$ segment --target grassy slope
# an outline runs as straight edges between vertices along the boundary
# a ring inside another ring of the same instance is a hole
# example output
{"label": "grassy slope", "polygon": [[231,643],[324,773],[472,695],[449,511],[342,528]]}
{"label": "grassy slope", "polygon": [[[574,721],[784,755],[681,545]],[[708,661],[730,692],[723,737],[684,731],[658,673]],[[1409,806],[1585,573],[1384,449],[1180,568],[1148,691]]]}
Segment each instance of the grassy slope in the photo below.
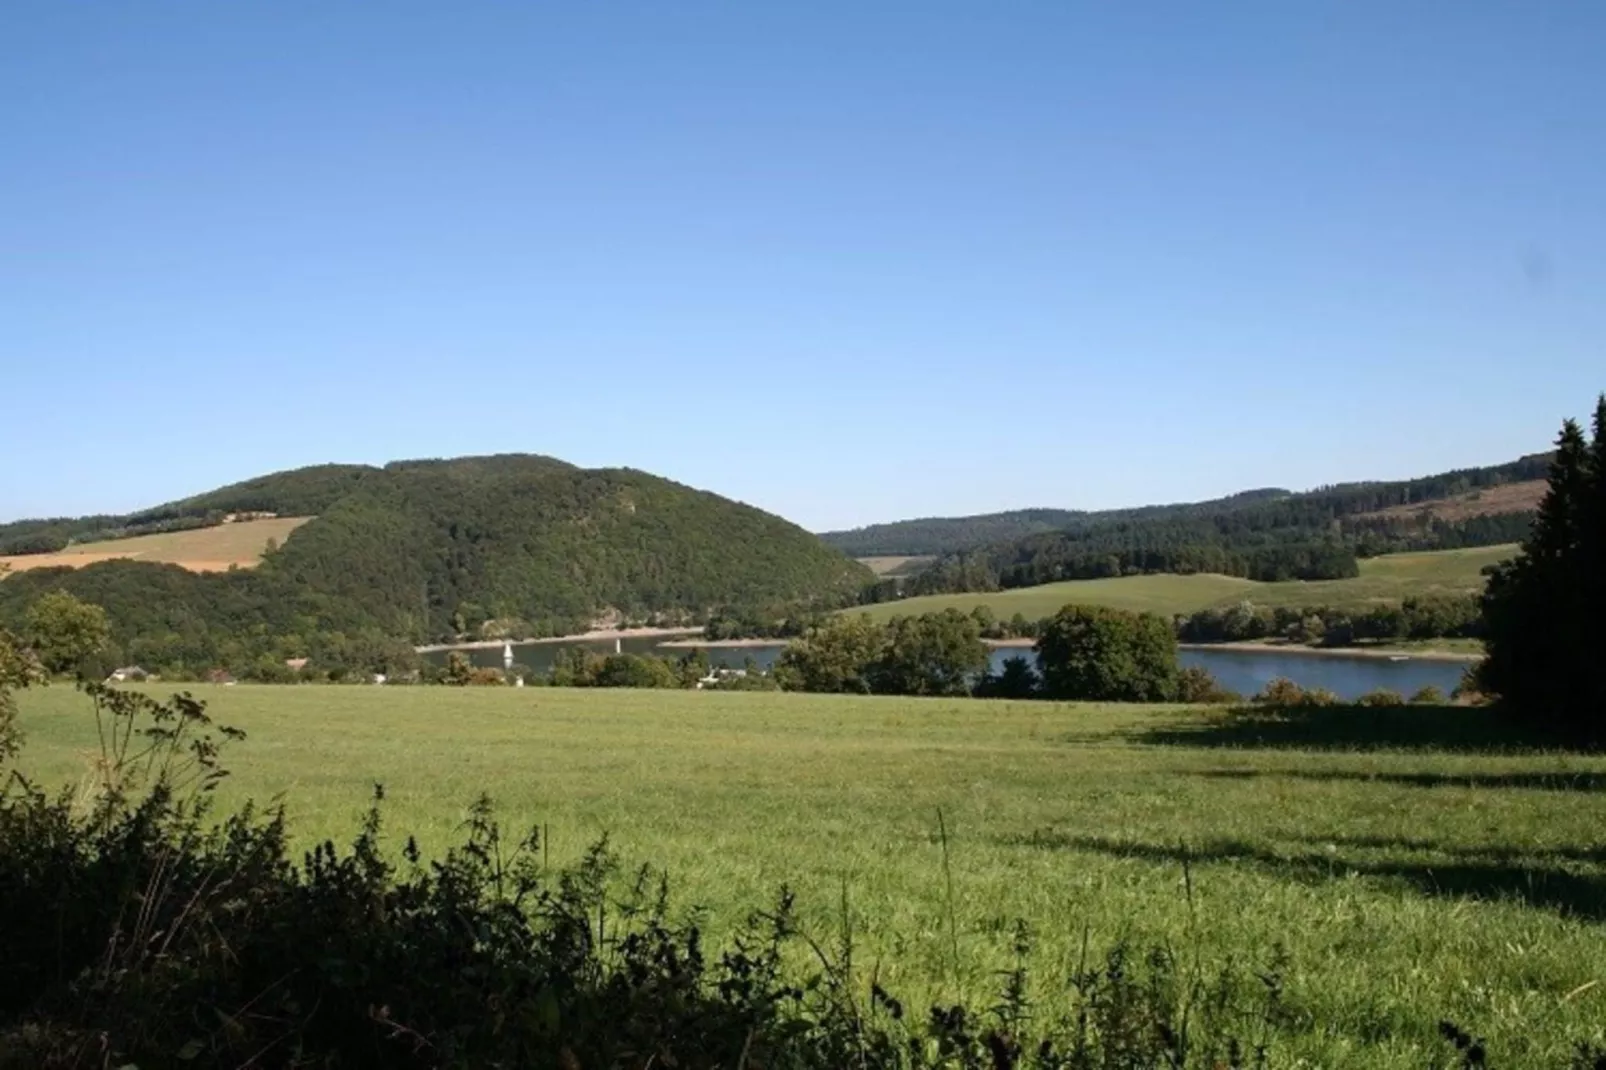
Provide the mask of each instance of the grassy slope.
{"label": "grassy slope", "polygon": [[197,529],[74,545],[57,554],[49,554],[0,557],[0,562],[17,571],[39,567],[82,566],[106,559],[131,558],[146,562],[178,564],[194,571],[224,571],[232,565],[251,567],[258,563],[269,538],[282,542],[309,517],[254,520]]}
{"label": "grassy slope", "polygon": [[[1228,749],[1144,741],[1143,732],[1200,715],[1145,708],[825,696],[523,690],[256,688],[196,688],[220,719],[248,729],[251,738],[232,751],[222,802],[285,794],[299,838],[348,837],[376,779],[385,783],[392,832],[415,830],[429,851],[446,843],[475,795],[489,790],[511,820],[548,823],[556,861],[606,832],[629,859],[668,866],[682,902],[706,906],[712,936],[788,881],[798,890],[810,931],[829,943],[844,886],[856,921],[856,962],[917,1002],[964,993],[985,1003],[997,989],[1017,916],[1032,924],[1038,984],[1061,981],[1075,967],[1085,927],[1095,950],[1126,933],[1193,949],[1177,845],[1190,845],[1199,941],[1207,960],[1260,954],[1278,940],[1291,951],[1290,996],[1321,1028],[1283,1034],[1276,1055],[1307,1057],[1306,1065],[1420,1067],[1436,1020],[1445,1015],[1487,1034],[1505,1065],[1528,1065],[1606,1022],[1606,985],[1562,997],[1606,976],[1606,867],[1598,835],[1606,820],[1606,759],[1565,755]],[[83,770],[95,736],[82,698],[62,687],[23,696],[24,767],[55,784]],[[938,808],[949,828],[961,975],[950,983]],[[1553,772],[1567,778],[1534,787],[1520,777]]]}
{"label": "grassy slope", "polygon": [[1008,618],[1019,611],[1031,620],[1052,614],[1067,603],[1099,604],[1130,610],[1177,614],[1246,600],[1268,606],[1357,606],[1371,602],[1417,596],[1470,593],[1482,588],[1481,568],[1512,556],[1513,546],[1500,546],[1458,550],[1390,555],[1361,561],[1361,576],[1347,580],[1271,584],[1218,575],[1154,575],[1056,583],[999,592],[927,596],[867,607],[877,619],[954,608],[968,611],[979,605],[988,605],[998,617]]}

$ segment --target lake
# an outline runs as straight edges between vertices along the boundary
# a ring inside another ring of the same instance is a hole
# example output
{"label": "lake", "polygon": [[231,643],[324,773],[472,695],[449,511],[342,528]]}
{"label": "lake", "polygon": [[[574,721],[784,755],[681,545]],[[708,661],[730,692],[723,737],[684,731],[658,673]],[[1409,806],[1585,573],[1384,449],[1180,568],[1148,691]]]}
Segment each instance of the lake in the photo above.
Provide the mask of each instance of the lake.
{"label": "lake", "polygon": [[[1384,687],[1407,696],[1425,686],[1434,685],[1448,695],[1459,683],[1465,662],[1411,658],[1400,662],[1374,657],[1279,651],[1249,651],[1230,649],[1187,649],[1180,651],[1181,665],[1207,668],[1223,687],[1247,696],[1261,690],[1267,682],[1281,675],[1306,688],[1326,688],[1344,699],[1352,699]],[[555,643],[513,644],[516,664],[540,673],[550,669],[559,650],[579,644],[604,654],[615,651],[612,641],[575,644]],[[740,669],[749,661],[762,670],[772,666],[784,644],[750,647],[705,647],[711,664]],[[625,639],[618,645],[623,652],[674,657],[687,652],[684,648],[664,647],[662,638]],[[502,667],[502,647],[464,650],[475,666]],[[991,654],[994,671],[1010,656],[1032,656],[1028,648],[995,648]],[[448,652],[437,651],[424,655],[427,660],[444,664]]]}

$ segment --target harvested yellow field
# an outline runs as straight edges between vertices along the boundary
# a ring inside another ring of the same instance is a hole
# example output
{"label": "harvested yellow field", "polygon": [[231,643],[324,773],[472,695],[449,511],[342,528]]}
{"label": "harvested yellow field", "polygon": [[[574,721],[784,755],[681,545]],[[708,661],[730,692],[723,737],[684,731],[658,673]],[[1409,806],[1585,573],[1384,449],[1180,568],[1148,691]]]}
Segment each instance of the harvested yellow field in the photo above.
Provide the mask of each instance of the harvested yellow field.
{"label": "harvested yellow field", "polygon": [[936,559],[929,555],[918,555],[916,556],[878,556],[862,557],[857,559],[879,577],[912,574]]}
{"label": "harvested yellow field", "polygon": [[236,522],[213,527],[73,545],[58,553],[10,556],[0,556],[0,570],[22,571],[30,569],[63,566],[79,568],[104,560],[124,558],[150,562],[175,564],[196,572],[225,571],[232,567],[251,568],[258,563],[270,539],[280,543],[311,517],[262,519]]}

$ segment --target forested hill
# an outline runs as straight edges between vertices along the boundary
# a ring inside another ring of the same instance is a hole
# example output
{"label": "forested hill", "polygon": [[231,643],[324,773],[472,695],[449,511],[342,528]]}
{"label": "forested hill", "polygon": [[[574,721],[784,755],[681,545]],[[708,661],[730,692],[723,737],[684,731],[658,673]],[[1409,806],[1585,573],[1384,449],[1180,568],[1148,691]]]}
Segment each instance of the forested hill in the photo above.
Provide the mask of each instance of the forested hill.
{"label": "forested hill", "polygon": [[353,464],[325,464],[273,473],[130,514],[23,520],[0,524],[0,554],[55,552],[72,542],[80,543],[197,528],[219,523],[225,515],[238,513],[270,513],[291,517],[316,516],[365,486],[384,481],[388,473],[435,471],[459,480],[475,482],[502,477],[577,470],[573,465],[547,456],[519,454],[474,457],[396,461],[381,467]]}
{"label": "forested hill", "polygon": [[694,620],[718,607],[844,603],[871,578],[868,570],[795,525],[761,510],[631,469],[583,470],[549,458],[505,456],[367,466],[320,466],[262,477],[129,517],[92,518],[99,528],[188,521],[236,511],[314,516],[253,569],[204,576],[168,566],[114,559],[78,569],[37,568],[0,580],[0,625],[15,626],[38,594],[58,587],[106,608],[127,657],[156,664],[234,662],[242,655],[298,656],[320,636],[366,634],[416,641],[479,633],[488,621],[498,634],[550,634],[583,627],[600,618]]}
{"label": "forested hill", "polygon": [[[876,600],[903,594],[1025,586],[1054,581],[1150,572],[1216,572],[1265,580],[1337,578],[1355,574],[1357,558],[1393,551],[1500,544],[1525,536],[1536,497],[1522,492],[1545,477],[1549,455],[1536,455],[1498,466],[1459,470],[1407,481],[1345,484],[1301,493],[1261,490],[1205,502],[1113,511],[1058,514],[1059,527],[998,539],[989,536],[1025,514],[919,521],[827,534],[822,538],[851,553],[940,554],[940,561],[916,578],[879,584],[868,597]],[[1051,511],[1038,511],[1037,518],[1055,516]]]}
{"label": "forested hill", "polygon": [[1279,489],[1247,491],[1215,501],[1174,505],[1156,505],[1104,511],[1086,511],[1038,508],[952,518],[922,518],[878,524],[855,529],[821,534],[822,540],[856,557],[887,556],[926,556],[947,554],[1031,536],[1106,522],[1137,519],[1218,508],[1229,509],[1242,504],[1290,496],[1290,491]]}

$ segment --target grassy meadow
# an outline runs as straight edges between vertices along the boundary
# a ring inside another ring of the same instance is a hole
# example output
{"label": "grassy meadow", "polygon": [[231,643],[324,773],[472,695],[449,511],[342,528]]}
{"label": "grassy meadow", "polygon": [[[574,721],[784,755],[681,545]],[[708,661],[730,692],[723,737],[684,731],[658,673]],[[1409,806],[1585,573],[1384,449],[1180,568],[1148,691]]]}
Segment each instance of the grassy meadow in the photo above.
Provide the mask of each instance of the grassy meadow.
{"label": "grassy meadow", "polygon": [[58,553],[11,556],[0,556],[0,565],[18,571],[34,568],[67,566],[77,568],[103,560],[127,558],[150,562],[177,564],[192,571],[211,572],[225,571],[231,567],[252,567],[258,563],[270,539],[281,543],[310,517],[251,520],[203,528],[72,545]]}
{"label": "grassy meadow", "polygon": [[[819,695],[625,691],[241,686],[195,688],[219,720],[247,729],[250,738],[228,750],[222,803],[283,798],[300,844],[351,837],[375,781],[385,784],[392,847],[413,831],[427,852],[449,844],[474,797],[489,791],[509,824],[542,823],[556,864],[606,834],[627,861],[666,867],[680,904],[701,910],[714,940],[788,882],[798,893],[808,931],[825,945],[837,939],[845,897],[859,970],[913,1003],[961,997],[989,1005],[1008,966],[1016,918],[1032,928],[1032,991],[1048,999],[1078,967],[1085,939],[1093,954],[1121,939],[1164,943],[1207,964],[1263,965],[1282,944],[1292,1017],[1274,1036],[1276,1065],[1408,1067],[1428,1066],[1436,1023],[1445,1016],[1488,1038],[1499,1066],[1525,1066],[1564,1055],[1571,1039],[1606,1039],[1606,758],[1471,745],[1444,751],[1337,717],[1280,740],[1247,735],[1199,710]],[[60,686],[22,695],[23,769],[48,784],[82,778],[97,744],[85,698]],[[938,812],[946,825],[953,897],[948,896]]]}
{"label": "grassy meadow", "polygon": [[1068,581],[1003,591],[921,596],[865,608],[877,620],[954,608],[966,612],[985,604],[1001,619],[1019,613],[1032,620],[1051,615],[1067,604],[1076,603],[1174,615],[1247,601],[1266,606],[1304,606],[1363,607],[1370,603],[1436,595],[1460,595],[1482,590],[1482,568],[1514,556],[1514,545],[1390,555],[1361,560],[1359,577],[1344,580],[1268,583],[1215,574],[1133,576],[1108,579]]}

